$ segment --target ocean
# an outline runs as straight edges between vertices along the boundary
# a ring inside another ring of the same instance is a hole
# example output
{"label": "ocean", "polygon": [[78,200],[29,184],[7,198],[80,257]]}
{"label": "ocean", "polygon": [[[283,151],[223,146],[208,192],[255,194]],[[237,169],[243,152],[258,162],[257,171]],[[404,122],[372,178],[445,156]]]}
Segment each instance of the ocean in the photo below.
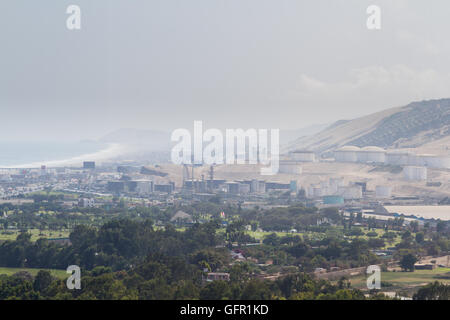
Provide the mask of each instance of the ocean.
{"label": "ocean", "polygon": [[10,167],[21,166],[33,163],[42,163],[67,160],[84,155],[92,155],[102,151],[108,147],[108,144],[94,141],[82,141],[78,142],[0,142],[0,167]]}

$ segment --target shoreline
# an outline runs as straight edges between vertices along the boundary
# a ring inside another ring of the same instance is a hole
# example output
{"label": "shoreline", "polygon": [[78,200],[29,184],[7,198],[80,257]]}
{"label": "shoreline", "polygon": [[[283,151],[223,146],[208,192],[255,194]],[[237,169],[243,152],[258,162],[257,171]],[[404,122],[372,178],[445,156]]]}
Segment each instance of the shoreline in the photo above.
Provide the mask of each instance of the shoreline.
{"label": "shoreline", "polygon": [[109,143],[105,148],[100,150],[96,152],[83,154],[66,159],[60,160],[54,160],[38,162],[26,163],[28,164],[15,165],[1,166],[0,169],[32,169],[39,168],[43,165],[49,168],[56,167],[74,166],[74,165],[82,167],[83,161],[95,161],[97,162],[108,161],[125,154],[127,150],[126,146],[116,143]]}

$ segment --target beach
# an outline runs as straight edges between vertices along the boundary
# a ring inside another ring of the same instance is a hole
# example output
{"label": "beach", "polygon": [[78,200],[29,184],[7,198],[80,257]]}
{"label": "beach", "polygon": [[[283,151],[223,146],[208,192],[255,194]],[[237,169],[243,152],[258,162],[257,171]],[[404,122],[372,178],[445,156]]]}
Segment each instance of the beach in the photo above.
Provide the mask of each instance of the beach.
{"label": "beach", "polygon": [[79,155],[64,159],[60,160],[50,160],[36,161],[28,163],[22,164],[15,164],[1,167],[9,169],[16,168],[38,168],[44,165],[47,167],[82,166],[83,161],[94,161],[99,162],[112,160],[125,154],[129,151],[127,147],[123,145],[115,143],[110,143],[100,150],[88,153],[84,153]]}

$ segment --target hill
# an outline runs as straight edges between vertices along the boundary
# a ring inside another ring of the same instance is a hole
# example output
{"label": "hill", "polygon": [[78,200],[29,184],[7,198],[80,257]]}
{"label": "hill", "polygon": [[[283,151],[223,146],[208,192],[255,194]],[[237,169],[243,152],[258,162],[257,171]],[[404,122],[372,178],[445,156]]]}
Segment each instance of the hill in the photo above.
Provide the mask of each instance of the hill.
{"label": "hill", "polygon": [[450,99],[441,99],[416,102],[411,103],[405,106],[392,108],[366,116],[347,121],[341,120],[328,127],[315,135],[299,138],[289,145],[288,150],[299,149],[309,149],[318,152],[326,152],[345,145],[352,145],[360,147],[371,146],[376,146],[384,148],[416,148],[437,153],[448,153],[450,137]]}

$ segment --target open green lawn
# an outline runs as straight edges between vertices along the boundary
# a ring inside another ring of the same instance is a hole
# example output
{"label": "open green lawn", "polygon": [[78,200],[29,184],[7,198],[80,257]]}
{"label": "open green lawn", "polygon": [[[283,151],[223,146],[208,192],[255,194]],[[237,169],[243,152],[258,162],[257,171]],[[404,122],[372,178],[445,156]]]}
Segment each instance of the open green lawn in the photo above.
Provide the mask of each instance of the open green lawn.
{"label": "open green lawn", "polygon": [[276,232],[256,231],[246,231],[247,234],[254,238],[259,240],[263,240],[269,235],[273,233],[275,233],[278,237],[291,236],[305,236],[305,235],[312,239],[321,239],[325,237],[325,233],[313,232],[304,232],[298,233],[280,232]]}
{"label": "open green lawn", "polygon": [[276,233],[278,237],[283,237],[287,235],[289,235],[289,233],[283,232],[268,232],[260,231],[262,232],[256,231],[247,231],[246,233],[252,237],[256,239],[262,240],[267,236],[273,233]]}
{"label": "open green lawn", "polygon": [[41,270],[46,270],[50,272],[52,276],[61,279],[65,280],[64,279],[68,278],[69,274],[66,273],[66,270],[49,269],[45,269],[25,268],[6,268],[0,267],[0,275],[4,274],[10,276],[20,271],[26,271],[33,275],[34,276]]}
{"label": "open green lawn", "polygon": [[[69,237],[70,232],[68,230],[60,231],[54,231],[44,230],[40,231],[37,229],[31,229],[27,231],[32,234],[31,235],[31,241],[35,241],[40,238],[64,238]],[[19,230],[13,230],[3,231],[4,230],[0,231],[0,241],[5,240],[15,240],[20,232]],[[39,234],[42,233],[42,235]]]}
{"label": "open green lawn", "polygon": [[[450,268],[437,268],[433,270],[417,270],[413,272],[381,272],[381,282],[387,282],[393,285],[392,287],[387,287],[382,289],[388,291],[392,289],[398,289],[415,287],[424,285],[431,282],[438,281],[446,284],[450,284],[450,278],[445,279],[440,277],[447,274],[447,278],[450,274]],[[366,289],[366,276],[364,275],[362,276],[358,276],[350,279],[353,287],[361,289]]]}
{"label": "open green lawn", "polygon": [[[297,233],[279,232],[269,232],[247,231],[246,233],[251,236],[257,239],[262,240],[269,235],[273,233],[276,233],[279,238],[284,236],[291,235],[307,236],[311,239],[322,239],[327,236],[328,232],[331,234],[334,232],[338,233],[343,231],[343,227],[332,227],[327,233],[317,232],[303,232]],[[401,237],[397,235],[397,238],[392,242],[388,242],[384,239],[386,243],[386,247],[394,246],[401,241]],[[366,234],[362,236],[350,236],[347,238],[351,239],[358,238],[362,238],[367,240],[372,238],[366,235],[369,231],[365,229],[362,231]],[[379,238],[386,232],[382,229],[375,229],[374,231],[376,232]]]}

